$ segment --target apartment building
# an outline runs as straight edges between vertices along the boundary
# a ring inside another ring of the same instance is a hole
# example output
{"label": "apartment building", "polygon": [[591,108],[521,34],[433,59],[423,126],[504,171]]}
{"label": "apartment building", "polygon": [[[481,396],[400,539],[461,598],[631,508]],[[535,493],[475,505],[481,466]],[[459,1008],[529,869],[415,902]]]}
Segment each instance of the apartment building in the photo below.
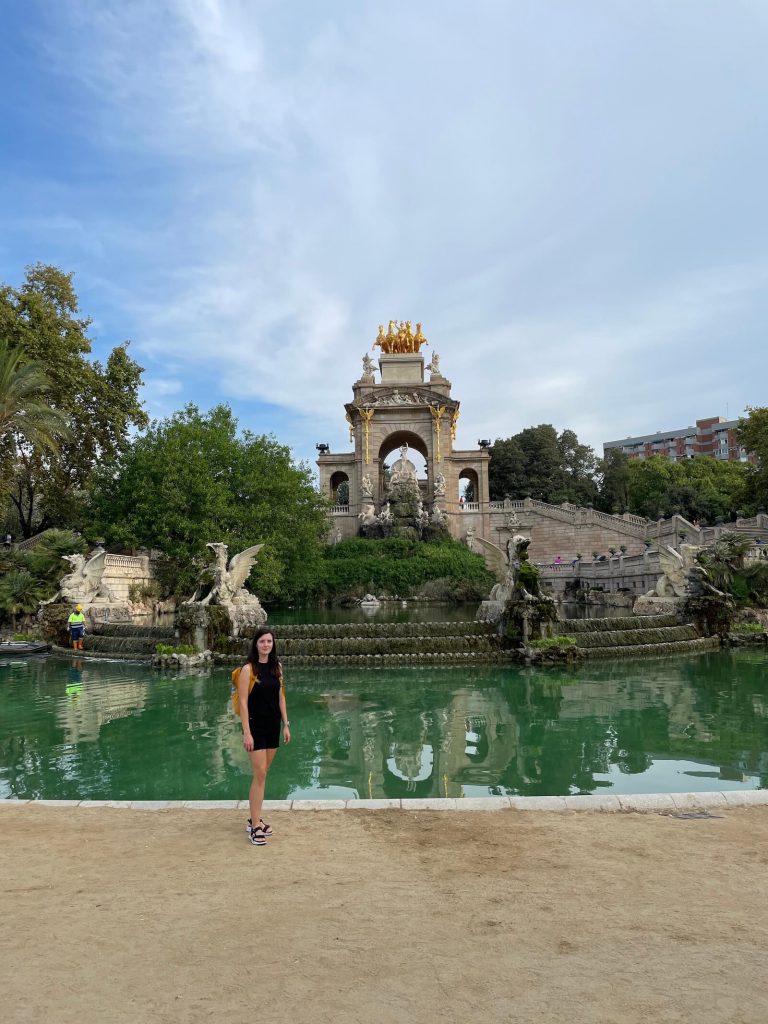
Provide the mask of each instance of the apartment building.
{"label": "apartment building", "polygon": [[704,456],[733,461],[754,461],[754,457],[739,446],[736,433],[738,420],[727,420],[721,416],[696,420],[696,425],[677,429],[663,430],[651,434],[604,442],[604,454],[613,449],[620,449],[630,458],[644,459],[656,455],[662,455],[671,461],[698,456]]}

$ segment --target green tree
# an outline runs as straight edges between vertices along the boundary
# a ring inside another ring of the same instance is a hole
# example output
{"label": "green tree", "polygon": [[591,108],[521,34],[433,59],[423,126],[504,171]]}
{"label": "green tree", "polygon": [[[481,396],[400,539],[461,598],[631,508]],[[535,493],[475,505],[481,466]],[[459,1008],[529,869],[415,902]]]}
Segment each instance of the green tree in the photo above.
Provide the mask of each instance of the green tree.
{"label": "green tree", "polygon": [[41,529],[58,524],[79,525],[84,496],[99,465],[116,459],[126,445],[131,428],[146,426],[147,418],[139,400],[142,370],[128,355],[127,342],[113,349],[104,365],[88,358],[92,345],[87,333],[90,321],[80,315],[79,304],[72,283],[72,275],[51,266],[37,264],[28,268],[22,287],[0,286],[0,337],[22,354],[24,362],[43,370],[48,381],[47,404],[54,414],[69,421],[70,433],[55,450],[40,443],[41,438],[27,437],[20,431],[12,433],[15,447],[10,496],[24,536]]}
{"label": "green tree", "polygon": [[519,500],[527,494],[527,480],[523,452],[516,438],[496,439],[490,450],[491,459],[489,466],[489,491],[491,500],[502,500],[507,497]]}
{"label": "green tree", "polygon": [[575,432],[569,429],[564,429],[556,440],[561,454],[563,477],[562,483],[564,496],[561,500],[582,506],[592,504],[596,501],[598,492],[595,476],[597,465],[594,450],[589,446],[580,443]]}
{"label": "green tree", "polygon": [[604,458],[598,461],[597,466],[598,499],[597,504],[600,510],[609,513],[621,514],[628,510],[630,501],[629,491],[630,481],[629,460],[625,453],[618,449],[608,449],[605,453]]}
{"label": "green tree", "polygon": [[750,512],[756,512],[758,508],[768,509],[768,407],[749,407],[745,418],[740,418],[737,430],[739,444],[749,453],[757,457],[757,463],[749,466],[747,472],[745,502]]}
{"label": "green tree", "polygon": [[59,410],[52,408],[45,399],[51,387],[42,365],[36,362],[25,362],[21,351],[10,347],[6,339],[0,338],[0,444],[7,449],[13,447],[15,439],[42,449],[56,449],[61,437],[67,434],[66,418]]}
{"label": "green tree", "polygon": [[0,576],[0,611],[8,615],[11,620],[12,629],[16,629],[16,617],[20,614],[29,614],[35,611],[43,594],[40,583],[33,574],[25,570],[12,570]]}
{"label": "green tree", "polygon": [[221,541],[230,545],[230,555],[260,541],[266,543],[250,579],[260,598],[297,597],[313,586],[327,529],[326,504],[314,487],[309,467],[292,463],[290,450],[271,437],[244,433],[238,436],[237,422],[228,406],[218,406],[204,414],[191,405],[167,419],[153,422],[145,434],[136,437],[115,463],[102,471],[93,494],[91,528],[103,534],[109,543],[129,547],[144,546],[161,551],[165,588],[180,594],[193,592],[201,569],[209,558],[206,542]]}
{"label": "green tree", "polygon": [[509,439],[497,439],[490,450],[489,487],[491,500],[501,500],[505,497],[519,500],[527,496],[552,503],[571,502],[577,504],[588,504],[596,498],[597,490],[594,479],[595,465],[594,452],[590,447],[580,444],[574,431],[566,429],[559,436],[552,424],[542,424],[535,427],[528,427]]}
{"label": "green tree", "polygon": [[720,518],[727,518],[743,501],[746,482],[746,469],[742,463],[724,461],[703,456],[673,463],[661,455],[639,460],[629,460],[629,509],[636,514],[654,518],[660,513],[665,515],[678,514],[688,519],[711,523]]}

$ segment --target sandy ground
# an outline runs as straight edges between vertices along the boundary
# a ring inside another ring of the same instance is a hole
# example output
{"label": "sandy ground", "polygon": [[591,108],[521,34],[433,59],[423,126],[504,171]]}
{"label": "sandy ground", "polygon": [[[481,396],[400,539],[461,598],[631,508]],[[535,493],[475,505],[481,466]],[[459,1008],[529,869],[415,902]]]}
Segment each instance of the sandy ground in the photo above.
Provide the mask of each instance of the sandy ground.
{"label": "sandy ground", "polygon": [[156,812],[5,806],[1,811],[0,1017],[5,1022],[273,1022],[465,1022],[667,1024],[767,1024],[768,988],[764,974],[768,932],[768,808],[728,809],[719,818],[682,820],[661,814],[358,812],[283,812],[271,816],[275,834],[264,849],[247,844],[242,812],[177,810]]}

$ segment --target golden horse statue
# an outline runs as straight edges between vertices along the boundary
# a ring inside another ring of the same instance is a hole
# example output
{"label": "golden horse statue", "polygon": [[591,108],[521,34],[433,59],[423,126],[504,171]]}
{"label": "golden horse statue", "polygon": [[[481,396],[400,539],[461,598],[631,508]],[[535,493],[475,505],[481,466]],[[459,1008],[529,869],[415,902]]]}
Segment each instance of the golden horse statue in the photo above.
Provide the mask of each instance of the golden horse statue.
{"label": "golden horse statue", "polygon": [[422,323],[416,323],[416,331],[414,335],[411,321],[399,322],[390,319],[386,334],[383,323],[379,325],[378,334],[372,347],[380,347],[384,354],[406,354],[419,352],[421,345],[429,344],[422,331]]}

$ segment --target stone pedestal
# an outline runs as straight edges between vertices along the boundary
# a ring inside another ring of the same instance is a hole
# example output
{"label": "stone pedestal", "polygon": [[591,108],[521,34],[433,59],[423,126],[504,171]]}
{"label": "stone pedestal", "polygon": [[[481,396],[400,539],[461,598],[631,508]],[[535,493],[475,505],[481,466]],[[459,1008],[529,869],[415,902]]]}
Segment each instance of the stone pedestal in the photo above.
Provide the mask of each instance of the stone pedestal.
{"label": "stone pedestal", "polygon": [[379,361],[382,385],[403,384],[422,384],[424,380],[424,363],[422,355],[418,353],[392,355],[382,354]]}

